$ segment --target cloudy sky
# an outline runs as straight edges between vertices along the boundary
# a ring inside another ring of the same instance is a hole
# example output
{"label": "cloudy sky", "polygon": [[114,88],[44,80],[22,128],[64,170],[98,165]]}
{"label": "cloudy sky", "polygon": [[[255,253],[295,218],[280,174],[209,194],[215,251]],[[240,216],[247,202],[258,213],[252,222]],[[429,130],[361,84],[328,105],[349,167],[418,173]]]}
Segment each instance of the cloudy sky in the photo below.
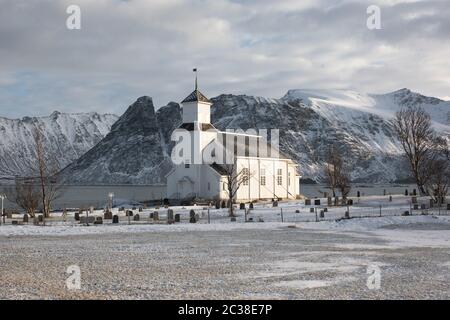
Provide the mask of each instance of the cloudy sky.
{"label": "cloudy sky", "polygon": [[[283,96],[287,90],[296,88],[351,89],[374,93],[390,92],[405,87],[427,95],[450,99],[450,1],[373,0],[367,1],[351,0],[108,0],[0,0],[0,116],[17,117],[28,115],[46,115],[55,110],[66,112],[98,111],[121,114],[138,96],[151,95],[157,107],[182,99],[193,90],[193,67],[198,67],[201,90],[210,97],[223,93],[258,95],[277,98]],[[81,8],[81,30],[70,30],[66,28],[67,6],[75,4]],[[366,25],[368,6],[373,4],[381,7],[381,30],[369,30]]]}

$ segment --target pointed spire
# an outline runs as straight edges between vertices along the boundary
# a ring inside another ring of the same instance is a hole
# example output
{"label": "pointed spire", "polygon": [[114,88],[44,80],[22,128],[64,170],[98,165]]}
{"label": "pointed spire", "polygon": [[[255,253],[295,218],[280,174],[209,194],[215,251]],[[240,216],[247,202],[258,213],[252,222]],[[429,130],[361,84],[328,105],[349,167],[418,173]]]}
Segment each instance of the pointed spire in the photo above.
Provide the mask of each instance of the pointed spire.
{"label": "pointed spire", "polygon": [[197,68],[195,68],[194,67],[193,72],[195,72],[195,90],[198,90],[198,85],[197,72]]}

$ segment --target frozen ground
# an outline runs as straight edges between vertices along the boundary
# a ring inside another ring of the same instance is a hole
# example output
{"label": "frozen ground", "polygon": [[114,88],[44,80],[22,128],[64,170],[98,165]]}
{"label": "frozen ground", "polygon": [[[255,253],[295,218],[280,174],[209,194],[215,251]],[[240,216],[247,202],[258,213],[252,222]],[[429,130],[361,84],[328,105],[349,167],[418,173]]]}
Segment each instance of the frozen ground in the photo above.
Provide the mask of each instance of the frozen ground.
{"label": "frozen ground", "polygon": [[[359,299],[450,299],[450,216],[415,216],[411,217],[391,216],[379,218],[358,218],[347,220],[312,222],[290,222],[238,223],[222,222],[194,224],[159,225],[143,224],[127,225],[126,221],[118,225],[88,226],[54,224],[50,226],[0,226],[0,299],[73,299],[128,299],[132,298],[163,299],[239,299]],[[66,287],[66,268],[72,264],[81,267],[81,291],[69,291]],[[381,270],[380,289],[367,288],[368,271],[375,267]]]}

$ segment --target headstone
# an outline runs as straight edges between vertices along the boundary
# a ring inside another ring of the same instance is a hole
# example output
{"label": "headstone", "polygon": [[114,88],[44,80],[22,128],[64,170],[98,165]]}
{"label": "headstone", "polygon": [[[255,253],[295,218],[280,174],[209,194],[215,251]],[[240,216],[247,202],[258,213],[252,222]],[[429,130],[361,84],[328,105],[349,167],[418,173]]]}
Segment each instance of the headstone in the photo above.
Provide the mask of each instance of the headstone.
{"label": "headstone", "polygon": [[112,212],[108,210],[104,213],[104,219],[107,220],[111,220],[113,217]]}
{"label": "headstone", "polygon": [[240,208],[239,206],[240,210],[245,210],[245,203],[240,203]]}
{"label": "headstone", "polygon": [[136,207],[132,207],[133,212],[135,209],[136,211]]}
{"label": "headstone", "polygon": [[24,214],[23,218],[23,222],[26,223],[28,223],[29,222],[29,218],[28,214]]}
{"label": "headstone", "polygon": [[128,216],[132,217],[133,215],[133,211],[131,210],[127,210],[126,213],[127,218]]}
{"label": "headstone", "polygon": [[409,193],[407,188],[406,190],[405,188],[405,196],[408,196],[408,192]]}
{"label": "headstone", "polygon": [[360,191],[358,189],[357,193],[357,197],[360,198]]}
{"label": "headstone", "polygon": [[143,208],[141,207],[139,207],[139,212],[143,212]]}
{"label": "headstone", "polygon": [[325,217],[324,212],[324,210],[321,210],[320,213],[320,218],[324,218]]}
{"label": "headstone", "polygon": [[231,217],[230,221],[232,222],[236,222],[236,217]]}
{"label": "headstone", "polygon": [[305,199],[305,206],[307,206],[311,205],[311,199]]}
{"label": "headstone", "polygon": [[80,213],[79,212],[75,212],[74,217],[75,220],[78,221],[80,220]]}
{"label": "headstone", "polygon": [[174,213],[172,209],[168,209],[167,216],[167,222],[170,224],[174,223]]}
{"label": "headstone", "polygon": [[414,210],[418,210],[419,209],[419,205],[418,204],[414,204],[413,208]]}
{"label": "headstone", "polygon": [[300,213],[300,210],[297,209],[296,211],[295,209],[295,213]]}
{"label": "headstone", "polygon": [[119,222],[119,216],[118,215],[114,215],[112,221],[113,224],[118,224]]}
{"label": "headstone", "polygon": [[353,199],[348,199],[347,201],[347,205],[353,205]]}
{"label": "headstone", "polygon": [[140,217],[139,214],[135,214],[137,215],[134,215],[133,220],[134,221],[140,221]]}
{"label": "headstone", "polygon": [[321,202],[320,199],[315,199],[314,202],[315,205],[318,206],[322,203]]}
{"label": "headstone", "polygon": [[220,209],[220,201],[216,201],[215,203],[215,207],[216,209]]}
{"label": "headstone", "polygon": [[252,203],[249,204],[249,209],[254,209],[254,204]]}
{"label": "headstone", "polygon": [[278,207],[278,202],[276,199],[274,202],[273,200],[272,206],[274,207]]}
{"label": "headstone", "polygon": [[413,195],[416,196],[417,194],[417,193],[416,189],[413,189]]}
{"label": "headstone", "polygon": [[195,215],[196,215],[194,210],[190,210],[190,223],[196,223],[197,221]]}
{"label": "headstone", "polygon": [[86,217],[87,216],[81,216],[80,219],[80,223],[83,224],[90,224],[94,223],[96,218],[94,216],[90,216]]}
{"label": "headstone", "polygon": [[181,215],[179,214],[175,214],[175,222],[178,223],[181,221]]}
{"label": "headstone", "polygon": [[226,208],[227,206],[226,202],[224,201],[222,201],[221,204],[221,208]]}
{"label": "headstone", "polygon": [[411,197],[411,202],[414,204],[418,203],[417,202],[417,198],[418,197],[415,196]]}
{"label": "headstone", "polygon": [[324,209],[324,212],[328,212],[328,208],[326,206]]}
{"label": "headstone", "polygon": [[409,211],[404,211],[402,214],[402,216],[409,216]]}
{"label": "headstone", "polygon": [[450,203],[447,203],[447,210],[450,210]]}
{"label": "headstone", "polygon": [[389,198],[389,202],[392,202],[392,195],[390,195]]}
{"label": "headstone", "polygon": [[169,205],[169,199],[168,198],[164,198],[163,200],[163,204],[165,205]]}
{"label": "headstone", "polygon": [[94,222],[94,224],[98,225],[99,224],[103,224],[103,218],[99,216],[97,217],[96,218]]}
{"label": "headstone", "polygon": [[332,206],[332,198],[331,197],[327,197],[327,204],[328,206]]}
{"label": "headstone", "polygon": [[310,213],[314,213],[315,211],[315,209],[311,207],[310,209]]}
{"label": "headstone", "polygon": [[124,211],[125,211],[125,208],[124,207],[120,207],[119,210],[119,212]]}
{"label": "headstone", "polygon": [[159,215],[158,211],[155,211],[153,214],[153,220],[155,221],[159,221]]}
{"label": "headstone", "polygon": [[351,218],[350,217],[350,215],[349,211],[345,211],[345,216],[343,216],[347,219]]}
{"label": "headstone", "polygon": [[12,220],[14,221],[11,221],[12,225],[19,225],[19,221],[16,220]]}
{"label": "headstone", "polygon": [[249,219],[248,217],[248,222],[253,222],[253,218],[251,216]]}
{"label": "headstone", "polygon": [[44,221],[44,216],[42,215],[38,215],[38,222],[40,223]]}

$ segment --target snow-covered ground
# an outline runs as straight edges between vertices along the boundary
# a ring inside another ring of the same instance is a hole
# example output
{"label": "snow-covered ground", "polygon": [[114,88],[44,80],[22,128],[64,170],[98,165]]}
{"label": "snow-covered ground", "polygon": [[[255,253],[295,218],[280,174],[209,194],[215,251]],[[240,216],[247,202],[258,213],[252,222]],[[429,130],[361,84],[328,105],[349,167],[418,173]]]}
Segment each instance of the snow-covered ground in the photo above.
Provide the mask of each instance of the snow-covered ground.
{"label": "snow-covered ground", "polygon": [[[147,209],[140,213],[141,221],[128,224],[128,219],[122,215],[120,225],[111,224],[84,226],[74,223],[70,214],[65,223],[57,216],[45,226],[21,225],[0,225],[0,298],[75,298],[126,299],[131,298],[162,299],[192,298],[199,299],[291,299],[295,298],[322,299],[408,299],[449,299],[450,233],[450,215],[387,216],[329,220],[304,222],[294,220],[295,210],[300,210],[300,215],[308,214],[309,209],[298,201],[290,201],[273,208],[267,204],[257,204],[254,210],[256,218],[262,218],[264,222],[243,223],[243,211],[237,210],[238,222],[231,222],[225,209],[210,210],[210,224],[205,216],[196,224],[188,223],[187,217],[191,208],[201,215],[203,207],[172,208],[182,215],[182,222],[170,225],[164,223],[166,209],[158,209],[162,221],[158,223],[150,222],[145,216],[156,208]],[[69,291],[65,286],[66,270],[72,264],[81,268],[81,291]],[[364,199],[350,209],[354,216],[358,216],[358,207],[362,210],[385,199],[373,197]],[[380,272],[381,282],[379,289],[369,288],[367,282],[375,267]],[[391,206],[401,211],[407,206],[406,197],[394,197]],[[282,208],[288,221],[279,220]],[[336,217],[342,213],[336,209]]]}

